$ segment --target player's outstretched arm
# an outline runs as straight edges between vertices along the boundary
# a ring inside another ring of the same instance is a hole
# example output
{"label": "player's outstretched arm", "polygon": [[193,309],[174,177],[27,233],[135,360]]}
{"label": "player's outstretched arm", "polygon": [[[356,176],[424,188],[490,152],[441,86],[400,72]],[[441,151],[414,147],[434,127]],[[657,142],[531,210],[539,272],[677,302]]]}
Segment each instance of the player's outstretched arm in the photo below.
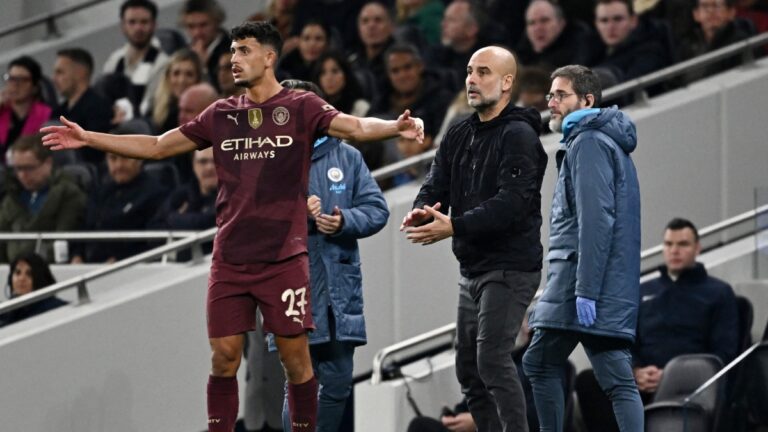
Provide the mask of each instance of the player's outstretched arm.
{"label": "player's outstretched arm", "polygon": [[76,123],[70,121],[61,116],[62,126],[50,126],[42,128],[41,132],[46,134],[43,138],[43,144],[54,150],[75,149],[88,146],[101,151],[108,152],[131,158],[144,159],[161,159],[195,150],[197,146],[177,129],[173,129],[160,136],[138,135],[116,135],[86,131]]}
{"label": "player's outstretched arm", "polygon": [[390,138],[398,135],[404,138],[413,140],[414,139],[420,143],[424,140],[423,122],[421,119],[409,116],[411,111],[407,110],[396,120],[386,120],[370,117],[362,118],[340,113],[332,120],[327,134],[344,140],[361,141],[375,141]]}

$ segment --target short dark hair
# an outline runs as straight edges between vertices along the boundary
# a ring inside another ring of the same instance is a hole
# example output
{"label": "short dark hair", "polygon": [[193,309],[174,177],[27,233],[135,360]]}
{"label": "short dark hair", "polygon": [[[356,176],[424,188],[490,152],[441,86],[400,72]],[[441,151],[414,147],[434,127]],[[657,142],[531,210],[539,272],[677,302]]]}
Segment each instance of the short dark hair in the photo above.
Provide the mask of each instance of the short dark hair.
{"label": "short dark hair", "polygon": [[80,48],[67,48],[58,51],[57,56],[65,57],[74,62],[81,65],[86,67],[89,76],[91,75],[94,69],[94,61],[92,56],[87,50]]}
{"label": "short dark hair", "polygon": [[[386,11],[386,15],[390,21],[393,25],[396,21],[396,11],[384,0],[368,0],[363,3],[359,10],[360,11],[367,6],[371,4],[375,4],[380,6]],[[358,15],[356,19],[359,19],[359,11]]]}
{"label": "short dark hair", "polygon": [[318,85],[310,81],[307,81],[295,79],[287,79],[280,82],[281,85],[287,89],[300,90],[311,92],[322,98],[324,98],[323,92]]}
{"label": "short dark hair", "polygon": [[695,242],[699,242],[699,234],[697,229],[695,225],[690,221],[686,219],[677,217],[673,219],[666,225],[665,230],[669,230],[676,231],[681,230],[687,228],[691,229],[694,235]]}
{"label": "short dark hair", "polygon": [[590,69],[581,65],[568,65],[556,69],[549,78],[554,79],[559,77],[568,79],[572,84],[575,93],[581,97],[591,93],[594,97],[594,101],[593,108],[598,107],[602,100],[602,87],[598,76]]}
{"label": "short dark hair", "polygon": [[[556,18],[560,20],[566,19],[563,9],[558,0],[531,0],[528,6],[530,8],[531,5],[537,1],[547,3],[552,7],[555,13]],[[526,12],[527,15],[527,9]]]}
{"label": "short dark hair", "polygon": [[418,63],[423,63],[421,55],[418,49],[414,45],[407,43],[398,42],[389,47],[385,52],[384,57],[385,64],[389,64],[389,56],[396,53],[399,54],[408,54],[412,56]]}
{"label": "short dark hair", "polygon": [[[724,3],[727,8],[732,8],[736,7],[737,3],[737,0],[724,0]],[[695,7],[699,7],[699,5],[701,2],[701,0],[697,0],[696,3]]]}
{"label": "short dark hair", "polygon": [[42,144],[43,133],[36,133],[36,134],[21,136],[11,145],[11,151],[16,152],[24,152],[29,151],[33,153],[38,161],[44,161],[51,157],[52,157],[52,151],[47,147]]}
{"label": "short dark hair", "polygon": [[192,13],[203,13],[212,17],[219,24],[223,23],[226,18],[226,13],[216,0],[187,0],[181,8],[180,13],[183,16]]}
{"label": "short dark hair", "polygon": [[21,56],[14,59],[8,64],[8,70],[15,66],[22,67],[30,73],[32,81],[34,85],[39,87],[40,81],[42,77],[42,70],[40,64],[36,60],[29,56]]}
{"label": "short dark hair", "polygon": [[626,7],[630,16],[636,15],[635,14],[633,2],[632,0],[598,0],[596,4],[595,3],[595,7],[596,9],[597,5],[604,4],[608,4],[616,2],[624,4]]}
{"label": "short dark hair", "polygon": [[156,4],[150,0],[127,0],[122,3],[120,9],[120,13],[119,17],[122,20],[127,9],[132,8],[141,8],[145,9],[149,11],[151,15],[153,20],[156,20],[158,9]]}
{"label": "short dark hair", "polygon": [[278,58],[280,57],[283,43],[281,35],[275,26],[268,22],[264,21],[250,21],[234,27],[230,30],[230,37],[234,42],[248,38],[254,38],[262,45],[270,45],[275,49]]}

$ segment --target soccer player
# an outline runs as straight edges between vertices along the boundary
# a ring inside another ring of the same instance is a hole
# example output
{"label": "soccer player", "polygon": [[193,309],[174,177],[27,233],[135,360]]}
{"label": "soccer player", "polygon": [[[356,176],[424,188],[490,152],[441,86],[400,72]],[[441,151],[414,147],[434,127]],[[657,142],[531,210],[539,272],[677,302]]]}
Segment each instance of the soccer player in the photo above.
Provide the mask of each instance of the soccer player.
{"label": "soccer player", "polygon": [[386,121],[372,118],[359,118],[341,113],[311,92],[300,93],[284,89],[275,78],[275,67],[280,56],[282,38],[273,26],[264,22],[249,22],[231,29],[232,71],[236,84],[246,88],[246,94],[217,101],[192,121],[159,136],[117,136],[87,131],[62,117],[63,125],[44,128],[44,143],[55,150],[79,148],[85,146],[134,158],[159,159],[212,146],[219,182],[217,205],[217,227],[207,299],[208,334],[212,353],[212,367],[208,385],[208,427],[210,432],[232,431],[237,417],[238,401],[236,374],[242,356],[244,333],[255,328],[255,311],[257,304],[264,317],[264,331],[274,333],[288,382],[288,395],[293,431],[315,431],[318,386],[310,359],[306,331],[313,328],[308,289],[306,204],[311,151],[315,139],[326,134],[343,139],[356,141],[377,140],[399,135],[407,139],[423,139],[423,124],[406,110],[397,120]]}

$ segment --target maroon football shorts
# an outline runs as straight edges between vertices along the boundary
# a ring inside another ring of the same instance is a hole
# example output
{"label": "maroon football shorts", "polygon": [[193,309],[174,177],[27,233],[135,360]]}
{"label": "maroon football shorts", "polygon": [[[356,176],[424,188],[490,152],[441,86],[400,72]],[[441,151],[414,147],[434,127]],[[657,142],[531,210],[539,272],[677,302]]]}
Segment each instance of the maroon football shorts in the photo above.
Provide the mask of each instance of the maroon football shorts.
{"label": "maroon football shorts", "polygon": [[209,339],[239,334],[255,329],[256,306],[260,309],[264,319],[263,332],[270,332],[280,336],[294,336],[314,328],[310,303],[308,254],[301,254],[277,263],[229,264],[219,261],[214,261],[210,272],[207,297],[207,323]]}

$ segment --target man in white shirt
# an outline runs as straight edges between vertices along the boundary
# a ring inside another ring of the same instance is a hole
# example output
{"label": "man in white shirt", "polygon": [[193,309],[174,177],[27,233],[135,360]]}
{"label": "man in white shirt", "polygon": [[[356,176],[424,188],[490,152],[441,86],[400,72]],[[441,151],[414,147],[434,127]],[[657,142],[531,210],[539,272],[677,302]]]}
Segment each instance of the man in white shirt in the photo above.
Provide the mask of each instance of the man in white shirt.
{"label": "man in white shirt", "polygon": [[103,71],[105,75],[111,74],[122,75],[127,78],[126,87],[124,94],[133,107],[133,113],[125,113],[129,119],[134,115],[144,114],[149,108],[149,100],[158,82],[162,77],[162,72],[169,59],[160,47],[160,43],[154,36],[156,25],[156,18],[158,10],[156,4],[150,0],[125,0],[120,9],[121,27],[127,43],[122,47],[111,54],[105,64]]}

